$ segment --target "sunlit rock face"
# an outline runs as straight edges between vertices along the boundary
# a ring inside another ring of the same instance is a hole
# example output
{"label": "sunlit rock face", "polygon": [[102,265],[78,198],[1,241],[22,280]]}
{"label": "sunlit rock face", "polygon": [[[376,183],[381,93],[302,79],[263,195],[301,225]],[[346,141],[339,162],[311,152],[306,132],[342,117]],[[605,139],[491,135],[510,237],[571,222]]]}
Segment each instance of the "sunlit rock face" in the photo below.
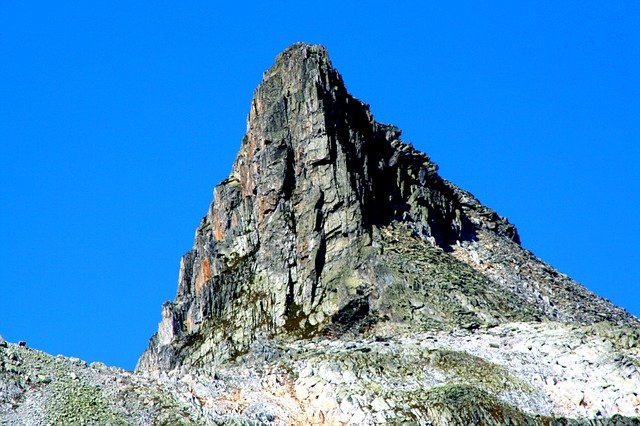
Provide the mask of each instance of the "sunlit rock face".
{"label": "sunlit rock face", "polygon": [[466,192],[439,177],[435,163],[400,139],[400,129],[375,122],[366,105],[349,95],[322,47],[296,43],[279,55],[255,93],[250,109],[247,131],[229,176],[214,189],[214,200],[196,232],[194,247],[181,259],[176,300],[163,305],[160,325],[134,372],[45,353],[0,339],[0,423],[9,425],[126,424],[144,425],[297,424],[365,425],[374,424],[475,425],[640,425],[640,324],[637,319],[589,291],[522,248],[514,226]]}
{"label": "sunlit rock face", "polygon": [[[639,320],[592,293],[521,247],[516,227],[467,192],[442,179],[430,158],[400,139],[400,128],[376,122],[366,105],[350,95],[323,47],[298,43],[281,52],[253,95],[244,138],[229,177],[214,188],[214,199],[196,231],[194,247],[181,259],[176,300],[163,304],[161,324],[136,368],[145,375],[186,379],[202,405],[199,413],[222,413],[210,397],[214,389],[245,389],[256,404],[273,409],[265,416],[285,422],[382,423],[393,420],[433,424],[552,424],[559,415],[597,422],[617,414],[640,415],[640,402],[630,389],[640,384]],[[246,411],[240,419],[261,420],[257,413],[234,405],[233,412]],[[240,382],[211,379],[211,373],[241,377]],[[607,372],[598,375],[588,367],[596,364]],[[344,396],[355,391],[358,399]]]}
{"label": "sunlit rock face", "polygon": [[[375,122],[367,105],[350,96],[322,46],[295,44],[280,54],[256,90],[249,111],[247,131],[229,176],[214,189],[214,200],[196,232],[194,247],[181,260],[176,301],[164,305],[159,329],[139,363],[139,369],[170,369],[185,365],[202,365],[240,354],[258,336],[290,335],[308,337],[392,320],[416,327],[482,326],[496,324],[507,319],[530,320],[556,319],[590,322],[603,318],[625,323],[629,316],[599,299],[533,257],[525,258],[515,227],[467,193],[439,177],[436,165],[425,155],[400,139],[400,129]],[[442,250],[442,259],[420,259],[385,254],[382,231],[390,226]],[[454,261],[446,252],[452,253],[458,261],[448,267],[465,271],[445,277],[434,266],[443,259]],[[595,301],[597,316],[587,308]],[[537,275],[523,275],[535,268]],[[564,303],[569,294],[574,303]],[[486,257],[481,265],[478,252]]]}

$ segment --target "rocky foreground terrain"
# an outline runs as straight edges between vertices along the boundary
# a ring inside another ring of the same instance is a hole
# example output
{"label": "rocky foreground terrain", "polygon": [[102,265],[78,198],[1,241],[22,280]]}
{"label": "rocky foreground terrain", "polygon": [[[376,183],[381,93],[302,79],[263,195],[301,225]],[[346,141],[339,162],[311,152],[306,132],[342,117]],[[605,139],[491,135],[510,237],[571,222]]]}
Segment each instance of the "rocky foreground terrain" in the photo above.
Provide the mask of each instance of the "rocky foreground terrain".
{"label": "rocky foreground terrain", "polygon": [[96,363],[89,365],[78,359],[51,356],[35,350],[11,345],[1,349],[0,416],[5,424],[147,424],[170,425],[227,424],[432,424],[440,425],[493,424],[535,425],[562,424],[639,424],[640,349],[638,331],[627,333],[608,325],[578,326],[555,322],[539,323],[516,322],[476,331],[401,333],[393,329],[381,330],[374,335],[346,337],[335,339],[256,341],[246,354],[226,364],[184,371],[134,373]]}
{"label": "rocky foreground terrain", "polygon": [[44,353],[0,340],[0,418],[3,424],[277,424],[566,425],[640,424],[640,321],[544,263],[522,247],[516,227],[463,190],[441,178],[430,158],[400,139],[400,129],[375,122],[367,105],[350,96],[323,47],[298,43],[281,52],[253,95],[246,133],[229,177],[214,189],[214,200],[196,231],[194,247],[181,260],[176,300],[163,304],[160,326],[133,372]]}

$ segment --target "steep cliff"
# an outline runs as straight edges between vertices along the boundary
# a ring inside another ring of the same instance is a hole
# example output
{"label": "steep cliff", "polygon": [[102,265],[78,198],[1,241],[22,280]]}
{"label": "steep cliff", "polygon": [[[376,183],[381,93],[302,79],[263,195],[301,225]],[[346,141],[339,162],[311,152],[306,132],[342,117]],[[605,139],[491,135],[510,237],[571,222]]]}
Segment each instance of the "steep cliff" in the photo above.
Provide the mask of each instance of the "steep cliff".
{"label": "steep cliff", "polygon": [[[617,324],[636,324],[636,320],[521,249],[516,227],[437,174],[437,166],[425,155],[400,139],[400,129],[375,122],[367,106],[350,95],[322,46],[295,44],[280,54],[253,95],[246,133],[229,177],[215,188],[213,201],[196,232],[194,247],[181,260],[176,301],[164,304],[159,329],[137,365],[140,370],[170,370],[177,367],[202,366],[242,354],[258,336],[308,337],[374,329],[391,324],[416,331],[487,327],[508,321],[562,320],[586,325],[605,319]],[[407,241],[397,246],[392,233]]]}
{"label": "steep cliff", "polygon": [[350,96],[322,46],[295,44],[279,55],[255,93],[249,115],[247,130],[229,177],[215,188],[213,201],[196,232],[194,246],[181,260],[176,300],[163,305],[160,326],[133,372],[51,355],[0,340],[0,423],[9,425],[98,424],[176,425],[261,424],[587,425],[640,425],[640,321],[539,260],[522,246],[514,226],[466,192],[439,177],[435,163],[400,139],[400,129],[374,121],[367,105]]}

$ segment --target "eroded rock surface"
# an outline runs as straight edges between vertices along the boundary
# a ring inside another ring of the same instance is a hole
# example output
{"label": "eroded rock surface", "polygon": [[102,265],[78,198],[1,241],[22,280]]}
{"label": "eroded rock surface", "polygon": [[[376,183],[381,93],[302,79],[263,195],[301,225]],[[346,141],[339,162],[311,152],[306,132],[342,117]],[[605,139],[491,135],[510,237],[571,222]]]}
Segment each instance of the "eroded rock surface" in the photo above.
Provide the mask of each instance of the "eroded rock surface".
{"label": "eroded rock surface", "polygon": [[370,334],[346,333],[339,338],[291,339],[256,339],[244,354],[231,361],[181,371],[132,373],[98,364],[88,365],[81,360],[49,355],[13,344],[0,348],[0,418],[3,424],[20,425],[75,424],[201,425],[232,424],[344,424],[505,425],[638,425],[640,376],[640,332],[603,323],[588,327],[556,322],[508,322],[489,329],[413,332],[389,323]]}
{"label": "eroded rock surface", "polygon": [[246,133],[229,176],[214,189],[214,199],[196,231],[194,247],[181,259],[176,300],[163,304],[161,324],[133,373],[48,354],[0,341],[0,419],[7,424],[323,424],[525,425],[640,424],[640,321],[591,292],[523,249],[515,226],[466,192],[440,177],[431,159],[400,139],[400,129],[375,122],[367,105],[350,96],[323,47],[298,43],[280,54],[253,95]]}
{"label": "eroded rock surface", "polygon": [[[547,266],[520,247],[516,227],[464,191],[439,177],[435,163],[400,139],[400,129],[375,122],[367,105],[350,96],[323,47],[297,44],[280,54],[253,96],[245,137],[229,177],[215,188],[214,200],[197,230],[194,248],[182,258],[176,301],[164,305],[163,320],[138,366],[142,370],[165,369],[202,365],[223,360],[243,352],[257,336],[290,335],[304,337],[337,332],[356,324],[372,326],[382,321],[398,321],[417,328],[415,318],[420,316],[419,326],[472,328],[512,320],[562,320],[586,324],[606,320],[619,324],[637,323],[634,318]],[[403,243],[386,252],[381,229],[392,226]]]}

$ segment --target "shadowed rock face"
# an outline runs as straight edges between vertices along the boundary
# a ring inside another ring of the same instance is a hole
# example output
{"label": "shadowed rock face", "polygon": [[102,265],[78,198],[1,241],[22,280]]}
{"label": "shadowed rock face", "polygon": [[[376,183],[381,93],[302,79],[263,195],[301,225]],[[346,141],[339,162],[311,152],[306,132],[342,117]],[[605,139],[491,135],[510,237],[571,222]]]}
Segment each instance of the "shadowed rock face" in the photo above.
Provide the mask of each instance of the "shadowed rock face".
{"label": "shadowed rock face", "polygon": [[[515,227],[467,193],[438,177],[436,165],[425,155],[400,140],[399,128],[375,122],[367,106],[350,95],[322,46],[295,44],[280,54],[253,95],[246,133],[229,177],[215,188],[214,200],[196,232],[194,247],[181,260],[177,298],[163,306],[161,323],[137,369],[150,370],[206,365],[242,353],[257,336],[289,335],[303,337],[366,330],[388,320],[412,327],[433,328],[490,326],[508,320],[534,321],[557,319],[590,323],[594,318],[582,314],[580,308],[556,301],[550,284],[560,279],[552,268],[530,288],[514,283],[512,275],[499,275],[514,266],[505,258],[492,276],[472,262],[475,244],[491,253],[495,244],[523,253]],[[622,311],[602,301],[606,319],[624,323],[634,320]],[[398,255],[393,246],[405,238],[408,252]],[[583,290],[580,300],[596,296]],[[577,284],[565,278],[570,292]],[[483,241],[496,240],[488,249]],[[457,251],[457,260],[448,253]]]}
{"label": "shadowed rock face", "polygon": [[436,164],[401,140],[398,128],[376,123],[365,105],[349,95],[322,47],[297,44],[282,52],[254,94],[245,137],[229,177],[215,188],[214,200],[196,232],[194,248],[182,258],[176,301],[164,304],[161,323],[134,373],[44,353],[0,340],[0,423],[12,425],[72,424],[207,425],[232,424],[288,424],[573,425],[640,425],[640,325],[635,318],[571,280],[521,247],[515,228],[468,193],[438,177]]}

